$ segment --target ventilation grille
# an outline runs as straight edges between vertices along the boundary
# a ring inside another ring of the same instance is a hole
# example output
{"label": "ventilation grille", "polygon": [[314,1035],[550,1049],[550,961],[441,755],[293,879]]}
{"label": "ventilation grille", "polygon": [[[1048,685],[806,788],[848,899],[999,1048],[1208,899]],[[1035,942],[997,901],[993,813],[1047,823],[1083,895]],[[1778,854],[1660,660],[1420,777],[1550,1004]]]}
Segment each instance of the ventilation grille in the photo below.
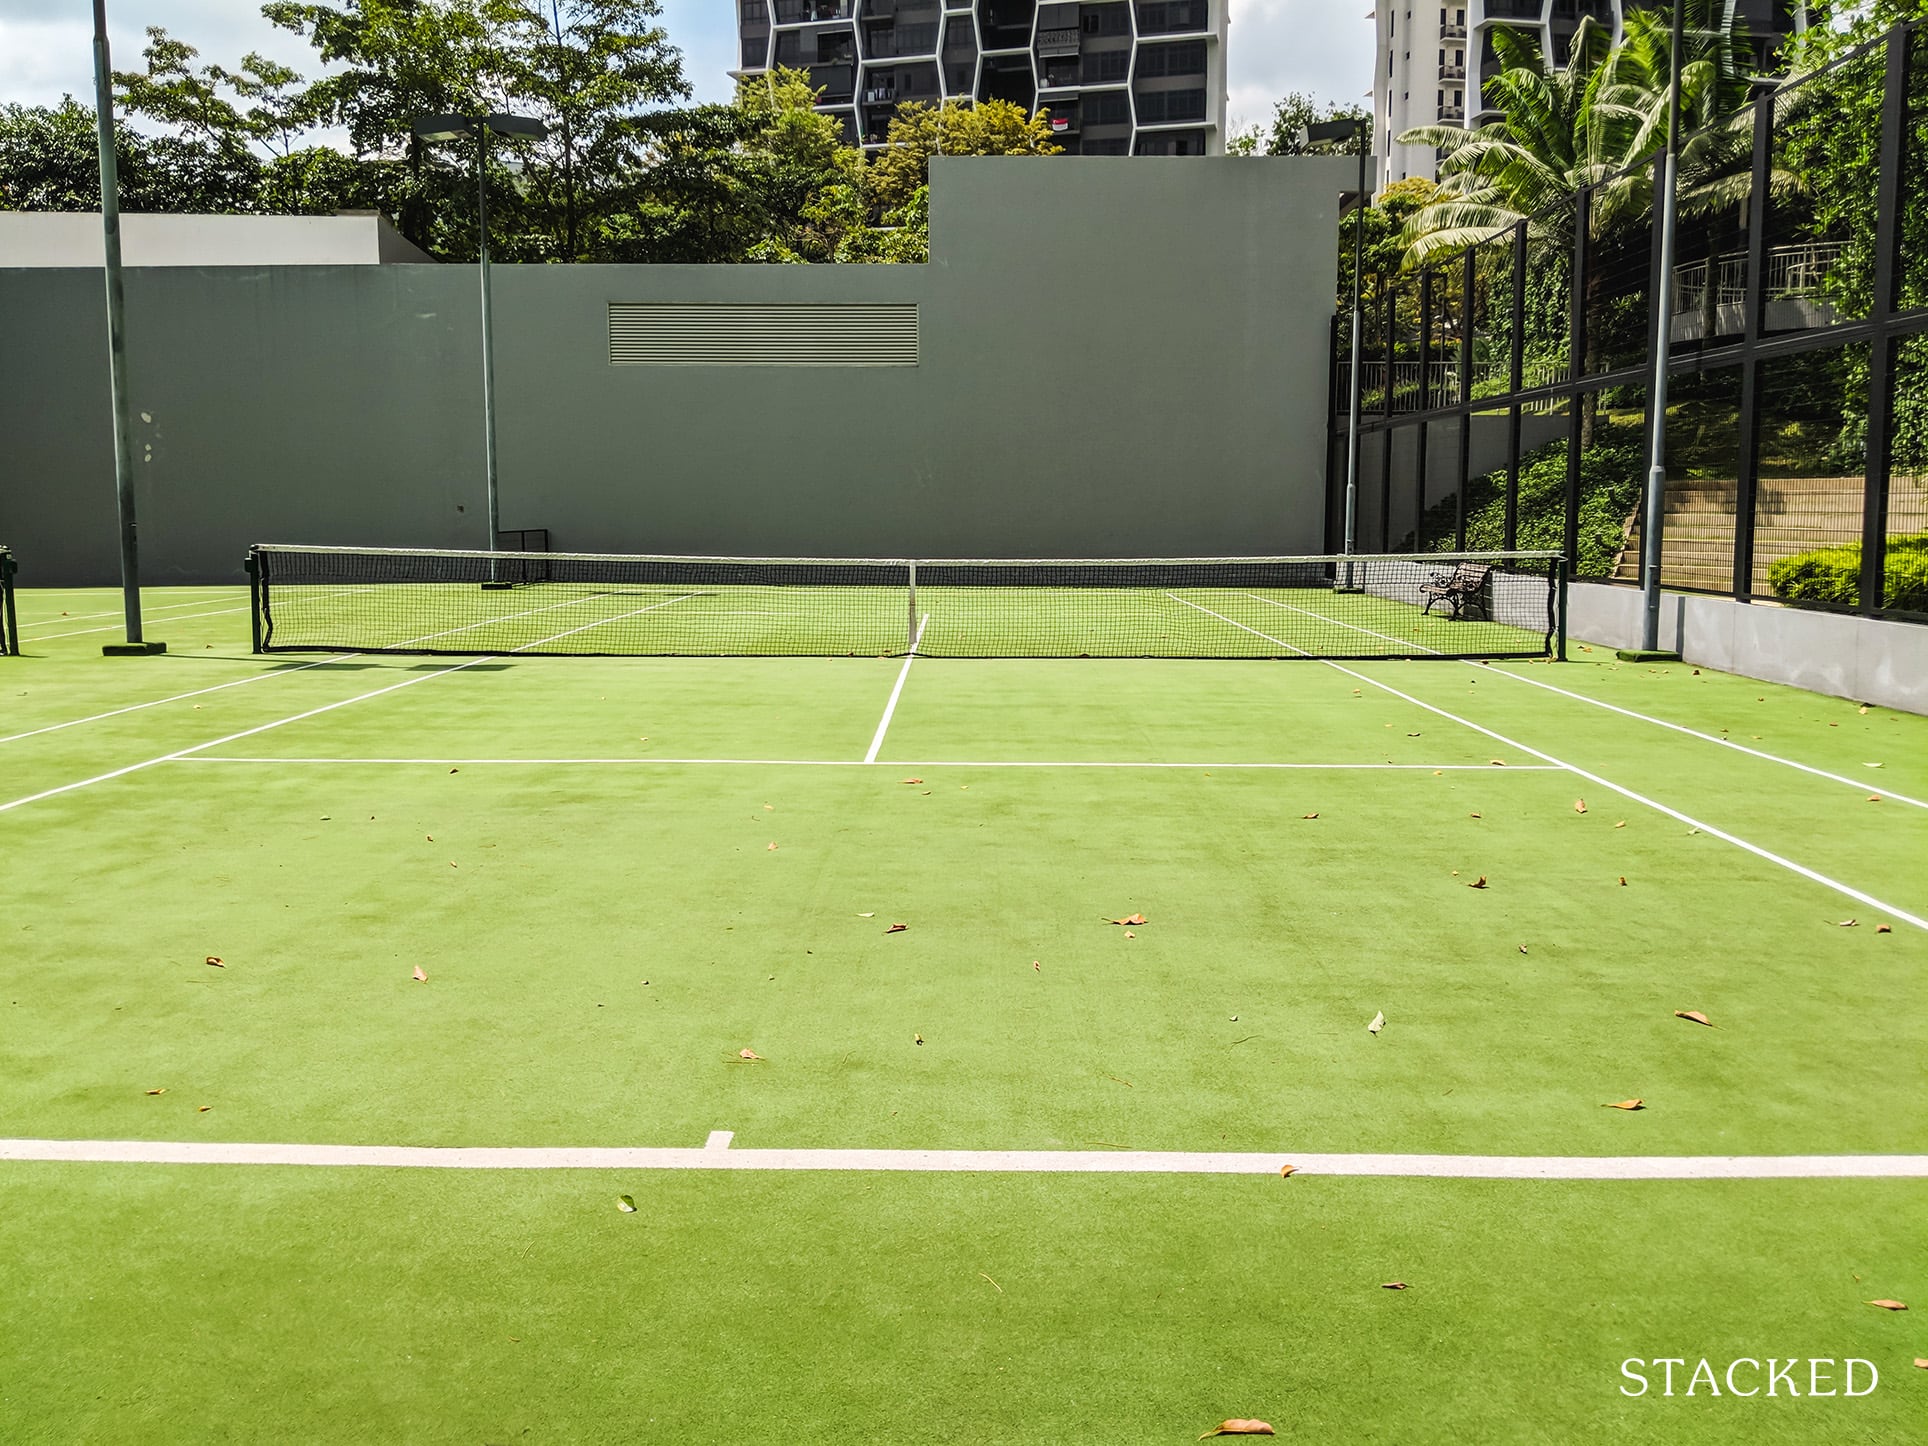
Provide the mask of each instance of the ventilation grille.
{"label": "ventilation grille", "polygon": [[903,366],[917,366],[919,358],[919,325],[917,304],[697,304],[609,303],[610,361],[616,365]]}

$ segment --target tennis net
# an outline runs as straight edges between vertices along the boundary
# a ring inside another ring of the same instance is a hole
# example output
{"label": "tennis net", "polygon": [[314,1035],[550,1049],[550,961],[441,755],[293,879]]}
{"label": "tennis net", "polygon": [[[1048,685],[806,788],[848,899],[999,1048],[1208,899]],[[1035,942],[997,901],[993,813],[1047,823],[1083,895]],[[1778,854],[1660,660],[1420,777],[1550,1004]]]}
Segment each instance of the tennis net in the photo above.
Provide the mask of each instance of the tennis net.
{"label": "tennis net", "polygon": [[1016,560],[777,559],[382,549],[261,545],[249,554],[256,650],[620,656],[802,656],[1075,657],[1326,658],[1542,656],[1562,648],[1563,572],[1559,555],[1545,552],[1194,559]]}
{"label": "tennis net", "polygon": [[14,590],[15,560],[9,548],[0,545],[0,656],[18,654],[21,649]]}

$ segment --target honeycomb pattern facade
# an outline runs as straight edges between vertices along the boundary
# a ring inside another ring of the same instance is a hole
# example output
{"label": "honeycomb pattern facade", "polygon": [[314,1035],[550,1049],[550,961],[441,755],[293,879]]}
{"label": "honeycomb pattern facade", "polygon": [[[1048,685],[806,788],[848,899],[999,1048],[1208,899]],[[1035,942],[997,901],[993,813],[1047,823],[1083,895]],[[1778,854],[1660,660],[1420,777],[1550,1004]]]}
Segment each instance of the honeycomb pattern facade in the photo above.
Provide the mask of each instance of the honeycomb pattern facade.
{"label": "honeycomb pattern facade", "polygon": [[1223,154],[1225,145],[1227,0],[1105,0],[1101,3],[1040,3],[1036,0],[738,0],[741,78],[778,66],[806,70],[823,93],[819,109],[838,118],[850,143],[879,147],[899,103],[1000,99],[1046,113],[1059,143],[1068,153],[1092,155]]}

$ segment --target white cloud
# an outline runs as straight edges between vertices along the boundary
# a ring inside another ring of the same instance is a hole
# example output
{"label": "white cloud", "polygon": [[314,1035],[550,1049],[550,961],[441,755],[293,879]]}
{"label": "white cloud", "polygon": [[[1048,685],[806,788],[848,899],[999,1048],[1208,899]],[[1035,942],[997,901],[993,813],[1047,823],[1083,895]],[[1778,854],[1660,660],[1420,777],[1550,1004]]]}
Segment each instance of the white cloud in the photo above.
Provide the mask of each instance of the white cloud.
{"label": "white cloud", "polygon": [[1321,99],[1344,104],[1359,102],[1371,88],[1374,33],[1368,0],[1231,0],[1228,40],[1228,117],[1236,130],[1239,124],[1261,124],[1270,119],[1274,102],[1288,91],[1306,91]]}

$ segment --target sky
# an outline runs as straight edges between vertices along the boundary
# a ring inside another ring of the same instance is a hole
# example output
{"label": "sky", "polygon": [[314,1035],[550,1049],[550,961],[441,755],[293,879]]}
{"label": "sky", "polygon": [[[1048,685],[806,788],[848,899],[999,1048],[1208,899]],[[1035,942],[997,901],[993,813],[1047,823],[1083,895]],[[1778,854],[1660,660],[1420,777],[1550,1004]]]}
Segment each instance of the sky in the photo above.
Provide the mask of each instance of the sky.
{"label": "sky", "polygon": [[[1230,0],[1228,120],[1233,131],[1269,119],[1274,99],[1291,90],[1307,91],[1325,99],[1351,103],[1370,88],[1373,32],[1368,0]],[[315,71],[313,54],[299,37],[273,28],[259,13],[259,0],[108,0],[112,59],[116,69],[139,69],[145,26],[158,25],[199,50],[203,61],[234,66],[248,51],[258,51],[310,75]],[[86,0],[0,0],[0,104],[50,105],[69,93],[88,104],[92,96],[91,7]],[[699,101],[727,100],[736,40],[734,0],[663,0],[663,26],[684,57],[684,71]]]}

